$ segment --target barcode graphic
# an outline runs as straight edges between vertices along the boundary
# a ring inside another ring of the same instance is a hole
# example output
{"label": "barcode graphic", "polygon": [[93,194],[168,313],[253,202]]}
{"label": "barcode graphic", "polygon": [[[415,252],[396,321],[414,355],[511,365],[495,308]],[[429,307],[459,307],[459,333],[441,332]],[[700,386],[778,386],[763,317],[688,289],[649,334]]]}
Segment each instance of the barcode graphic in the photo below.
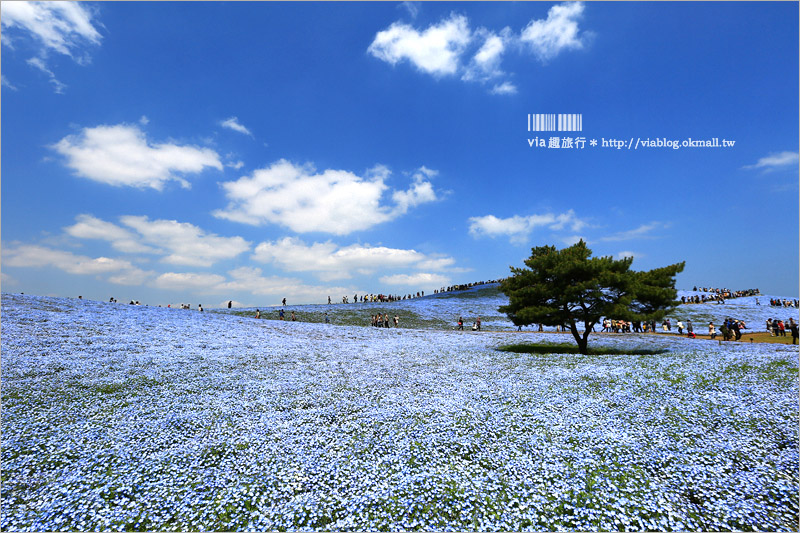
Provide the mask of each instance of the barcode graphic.
{"label": "barcode graphic", "polygon": [[556,131],[556,114],[528,114],[528,131]]}
{"label": "barcode graphic", "polygon": [[528,114],[528,131],[582,131],[582,114]]}

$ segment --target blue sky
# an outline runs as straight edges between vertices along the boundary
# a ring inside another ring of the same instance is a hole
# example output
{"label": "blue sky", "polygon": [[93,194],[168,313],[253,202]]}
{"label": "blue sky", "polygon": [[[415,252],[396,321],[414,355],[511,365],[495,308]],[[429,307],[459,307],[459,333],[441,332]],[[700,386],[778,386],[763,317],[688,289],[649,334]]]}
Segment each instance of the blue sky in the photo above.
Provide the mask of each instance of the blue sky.
{"label": "blue sky", "polygon": [[[2,2],[2,291],[160,304],[275,305],[284,297],[291,303],[317,303],[356,293],[405,294],[505,276],[539,245],[566,246],[583,237],[596,255],[633,256],[636,271],[687,261],[677,285],[759,289],[768,294],[798,296],[798,4],[794,2],[388,3],[131,2],[83,3]],[[581,114],[582,131],[528,131],[528,114]],[[728,147],[644,147],[642,141],[715,139],[736,141]],[[626,142],[622,149],[603,145],[612,139]]]}

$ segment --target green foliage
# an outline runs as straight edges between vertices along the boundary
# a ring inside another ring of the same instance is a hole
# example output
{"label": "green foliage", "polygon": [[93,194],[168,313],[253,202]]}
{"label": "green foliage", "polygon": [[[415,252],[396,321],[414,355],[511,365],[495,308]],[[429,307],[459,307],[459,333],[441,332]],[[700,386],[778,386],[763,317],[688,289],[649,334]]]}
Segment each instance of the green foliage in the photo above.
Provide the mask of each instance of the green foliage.
{"label": "green foliage", "polygon": [[[641,320],[658,320],[678,304],[674,276],[685,268],[683,262],[653,270],[639,272],[630,270],[633,258],[591,257],[592,252],[583,240],[559,251],[553,246],[533,247],[531,257],[525,260],[526,268],[511,267],[512,275],[502,282],[500,288],[509,298],[509,304],[498,308],[516,325],[542,324],[550,326],[569,326],[581,353],[587,353],[586,343],[593,326],[604,317],[634,321]],[[578,331],[581,325],[583,334]]]}
{"label": "green foliage", "polygon": [[[518,353],[543,354],[579,354],[578,346],[570,343],[521,343],[517,344],[505,345],[495,348],[499,351]],[[612,347],[602,347],[588,350],[588,355],[654,355],[667,352],[667,349],[634,348],[632,349],[627,349]]]}

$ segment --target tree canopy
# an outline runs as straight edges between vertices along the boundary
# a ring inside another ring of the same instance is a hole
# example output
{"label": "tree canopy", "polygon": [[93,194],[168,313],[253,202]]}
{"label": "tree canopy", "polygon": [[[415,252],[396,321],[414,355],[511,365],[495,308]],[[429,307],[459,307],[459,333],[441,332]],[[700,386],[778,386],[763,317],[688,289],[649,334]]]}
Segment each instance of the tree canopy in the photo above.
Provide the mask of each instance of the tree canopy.
{"label": "tree canopy", "polygon": [[572,246],[559,250],[552,246],[534,247],[530,257],[524,261],[527,268],[511,267],[512,275],[501,282],[501,289],[509,298],[509,304],[498,308],[517,325],[538,324],[569,327],[582,354],[587,354],[587,341],[594,325],[605,317],[631,321],[659,320],[678,304],[674,278],[686,266],[683,262],[647,271],[630,271],[633,258],[629,257],[616,260],[609,256],[595,258],[583,239]]}

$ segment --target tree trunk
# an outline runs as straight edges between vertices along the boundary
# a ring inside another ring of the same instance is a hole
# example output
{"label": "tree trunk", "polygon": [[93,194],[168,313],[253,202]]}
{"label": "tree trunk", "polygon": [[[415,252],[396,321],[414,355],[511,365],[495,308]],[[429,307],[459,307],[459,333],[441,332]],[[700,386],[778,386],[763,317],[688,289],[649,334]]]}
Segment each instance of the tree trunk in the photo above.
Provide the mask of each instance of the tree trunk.
{"label": "tree trunk", "polygon": [[578,345],[579,353],[583,355],[588,355],[588,331],[585,331],[583,337],[579,333],[577,327],[574,322],[570,322],[570,329],[577,344]]}

